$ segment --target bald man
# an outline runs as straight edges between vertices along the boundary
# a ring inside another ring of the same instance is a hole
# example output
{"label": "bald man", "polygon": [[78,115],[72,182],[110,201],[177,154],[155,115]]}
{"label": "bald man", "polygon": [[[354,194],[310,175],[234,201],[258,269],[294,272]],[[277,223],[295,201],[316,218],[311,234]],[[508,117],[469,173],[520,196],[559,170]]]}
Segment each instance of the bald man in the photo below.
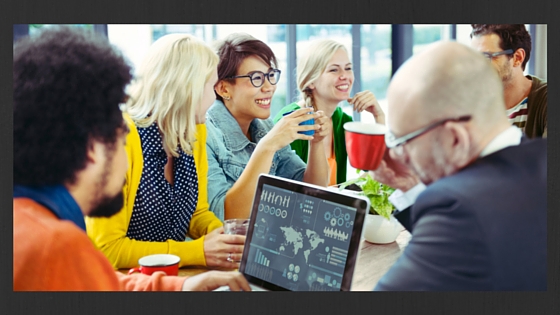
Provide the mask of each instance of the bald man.
{"label": "bald man", "polygon": [[546,273],[547,139],[530,140],[503,115],[504,99],[501,80],[486,58],[470,47],[454,42],[439,42],[430,46],[404,64],[394,76],[388,90],[388,133],[385,140],[389,149],[379,169],[372,173],[377,180],[399,189],[389,198],[398,209],[396,216],[413,235],[402,255],[376,286],[374,290],[506,290],[547,290]]}

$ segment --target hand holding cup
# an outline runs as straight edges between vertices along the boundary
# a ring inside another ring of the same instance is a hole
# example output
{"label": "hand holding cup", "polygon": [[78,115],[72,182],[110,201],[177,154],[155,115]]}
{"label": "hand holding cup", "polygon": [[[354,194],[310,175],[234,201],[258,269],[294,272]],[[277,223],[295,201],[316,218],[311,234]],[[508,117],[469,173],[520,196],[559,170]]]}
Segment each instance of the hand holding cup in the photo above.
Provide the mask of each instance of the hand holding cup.
{"label": "hand holding cup", "polygon": [[[224,221],[224,234],[233,235],[241,235],[246,236],[248,228],[249,223],[249,219],[229,219]],[[228,261],[233,262],[239,263],[241,259],[241,256],[237,255],[230,254],[227,259]]]}
{"label": "hand holding cup", "polygon": [[398,160],[391,157],[390,150],[386,150],[382,160],[378,168],[374,171],[369,171],[369,173],[373,179],[381,183],[394,188],[399,189],[405,192],[412,188],[420,182],[420,180],[414,171],[410,169]]}
{"label": "hand holding cup", "polygon": [[[310,119],[303,121],[299,123],[299,126],[309,125],[313,125],[315,124],[315,120],[314,118],[310,118]],[[298,131],[298,133],[307,135],[312,136],[315,134],[315,130],[314,129],[312,130],[308,130]],[[289,115],[295,111],[290,111],[283,114],[283,116],[285,116]],[[311,114],[313,113],[313,109],[311,108],[309,108],[309,112],[307,113]]]}
{"label": "hand holding cup", "polygon": [[[278,121],[270,131],[259,141],[258,146],[262,146],[270,150],[275,152],[290,144],[296,140],[313,140],[315,136],[307,135],[310,133],[321,128],[321,126],[315,123],[315,118],[320,117],[320,114],[310,112],[311,109],[307,108],[301,108],[290,113],[286,113],[284,117]],[[313,119],[313,124],[308,125],[305,121],[309,122]]]}
{"label": "hand holding cup", "polygon": [[332,137],[332,132],[333,126],[331,117],[327,116],[322,110],[320,110],[315,113],[320,116],[315,119],[315,124],[318,124],[320,127],[320,129],[316,130],[312,142],[319,142],[326,138],[327,137]]}
{"label": "hand holding cup", "polygon": [[244,244],[246,239],[245,235],[233,234],[224,234],[224,227],[220,227],[205,235],[204,244],[204,253],[207,266],[228,268],[235,269],[239,267],[239,264],[235,261],[240,261],[243,252]]}

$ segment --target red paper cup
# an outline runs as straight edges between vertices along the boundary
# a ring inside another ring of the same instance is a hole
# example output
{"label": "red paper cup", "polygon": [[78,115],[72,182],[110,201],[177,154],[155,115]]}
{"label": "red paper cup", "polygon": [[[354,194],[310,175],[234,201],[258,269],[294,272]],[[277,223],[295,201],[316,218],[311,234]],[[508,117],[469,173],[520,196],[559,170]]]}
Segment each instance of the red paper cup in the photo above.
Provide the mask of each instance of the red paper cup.
{"label": "red paper cup", "polygon": [[169,276],[177,276],[179,267],[180,257],[175,255],[167,254],[157,254],[155,255],[145,256],[139,259],[139,267],[134,268],[130,269],[128,273],[129,275],[136,272],[139,272],[143,274],[150,275],[157,271],[161,271],[165,272]]}
{"label": "red paper cup", "polygon": [[344,123],[346,147],[349,160],[350,163],[354,168],[362,170],[375,170],[378,168],[386,149],[385,140],[386,126],[374,123],[352,122]]}

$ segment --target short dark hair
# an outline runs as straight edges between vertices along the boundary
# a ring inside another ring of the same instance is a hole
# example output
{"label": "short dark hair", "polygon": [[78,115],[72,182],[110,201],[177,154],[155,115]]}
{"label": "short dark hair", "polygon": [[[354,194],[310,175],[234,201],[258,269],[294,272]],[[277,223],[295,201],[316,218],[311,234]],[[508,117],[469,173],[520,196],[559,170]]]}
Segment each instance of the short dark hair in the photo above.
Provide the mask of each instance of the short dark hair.
{"label": "short dark hair", "polygon": [[524,24],[471,24],[472,30],[470,37],[477,36],[482,36],[491,34],[495,34],[499,36],[501,40],[500,43],[500,48],[503,50],[511,49],[515,51],[520,48],[523,48],[526,54],[525,59],[522,64],[522,69],[525,70],[526,63],[530,59],[531,51],[531,37]]}
{"label": "short dark hair", "polygon": [[[269,46],[263,42],[246,33],[234,33],[229,35],[224,39],[218,42],[215,46],[219,61],[217,70],[218,74],[218,81],[224,80],[228,77],[236,75],[239,67],[246,57],[256,56],[273,68],[277,68],[277,59]],[[222,97],[216,93],[217,98],[221,101],[223,101]]]}
{"label": "short dark hair", "polygon": [[110,45],[107,39],[103,36],[79,27],[62,26],[44,27],[36,34],[22,38],[14,44],[13,51],[14,150],[14,184],[34,186],[56,185],[75,182],[77,172],[86,167],[87,153],[93,139],[112,146],[116,143],[119,129],[123,127],[123,117],[119,105],[125,98],[125,88],[132,78],[131,69],[120,52]]}

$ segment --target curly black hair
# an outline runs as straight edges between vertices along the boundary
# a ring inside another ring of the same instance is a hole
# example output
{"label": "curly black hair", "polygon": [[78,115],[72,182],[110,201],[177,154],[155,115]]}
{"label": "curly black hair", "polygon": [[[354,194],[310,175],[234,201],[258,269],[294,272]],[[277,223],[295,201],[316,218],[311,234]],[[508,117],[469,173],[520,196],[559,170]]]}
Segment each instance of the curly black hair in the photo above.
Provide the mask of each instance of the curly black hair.
{"label": "curly black hair", "polygon": [[116,144],[119,129],[123,127],[123,117],[119,105],[125,99],[125,88],[132,78],[131,68],[121,53],[111,45],[105,37],[83,28],[66,26],[46,27],[35,34],[21,39],[14,44],[13,51],[14,150],[14,164],[13,182],[19,185],[39,186],[74,183],[76,179],[76,173],[86,166],[87,152],[92,140],[100,141],[111,146]]}
{"label": "curly black hair", "polygon": [[495,34],[499,36],[501,40],[500,43],[500,48],[503,50],[512,49],[515,51],[520,48],[523,48],[526,54],[525,59],[522,64],[522,69],[525,70],[526,63],[530,59],[531,51],[531,37],[524,24],[471,24],[472,30],[470,37],[477,36],[482,36],[491,34]]}

